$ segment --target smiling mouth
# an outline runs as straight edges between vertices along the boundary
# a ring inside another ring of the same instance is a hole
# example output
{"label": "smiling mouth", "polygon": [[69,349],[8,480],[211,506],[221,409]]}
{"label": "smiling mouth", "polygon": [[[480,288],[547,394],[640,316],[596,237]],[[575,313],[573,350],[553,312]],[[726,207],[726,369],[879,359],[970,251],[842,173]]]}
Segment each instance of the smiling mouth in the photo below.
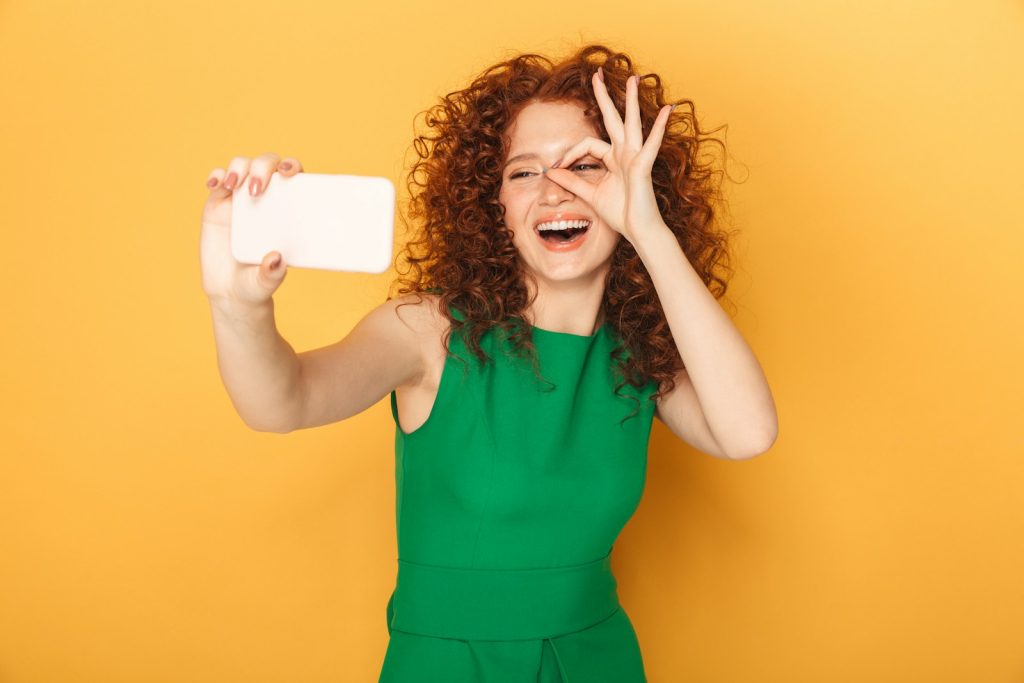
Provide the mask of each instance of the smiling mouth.
{"label": "smiling mouth", "polygon": [[540,237],[544,240],[556,244],[567,244],[576,241],[583,234],[587,231],[591,224],[590,221],[582,220],[573,220],[539,224],[535,229]]}

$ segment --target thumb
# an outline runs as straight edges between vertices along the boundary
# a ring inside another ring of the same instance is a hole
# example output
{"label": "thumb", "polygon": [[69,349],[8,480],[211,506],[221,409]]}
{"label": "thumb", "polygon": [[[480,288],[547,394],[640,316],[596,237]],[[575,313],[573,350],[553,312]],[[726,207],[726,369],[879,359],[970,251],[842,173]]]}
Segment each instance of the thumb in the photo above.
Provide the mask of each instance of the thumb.
{"label": "thumb", "polygon": [[287,267],[283,261],[283,257],[280,253],[275,251],[267,254],[264,259],[259,268],[259,278],[272,289],[276,289],[285,276],[287,271]]}

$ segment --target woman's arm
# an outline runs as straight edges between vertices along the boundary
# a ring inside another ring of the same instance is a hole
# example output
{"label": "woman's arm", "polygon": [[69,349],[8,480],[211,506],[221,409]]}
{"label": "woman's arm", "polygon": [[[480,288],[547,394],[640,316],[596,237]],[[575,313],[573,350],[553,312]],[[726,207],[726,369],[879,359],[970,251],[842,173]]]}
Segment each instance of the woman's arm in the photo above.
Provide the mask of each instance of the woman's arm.
{"label": "woman's arm", "polygon": [[434,308],[434,297],[409,294],[385,302],[369,312],[343,339],[331,345],[299,354],[302,404],[291,430],[315,427],[343,420],[360,413],[375,404],[397,387],[416,383],[423,377],[426,367],[424,347],[435,337],[430,331],[440,315]]}
{"label": "woman's arm", "polygon": [[[661,107],[646,141],[643,137],[638,96],[638,76],[627,79],[625,120],[619,114],[606,89],[601,68],[592,77],[595,96],[601,109],[610,142],[590,136],[578,142],[546,174],[594,207],[605,222],[631,242],[650,274],[678,350],[688,371],[669,399],[660,404],[669,414],[661,416],[677,435],[687,435],[688,441],[712,454],[722,454],[731,459],[743,459],[764,452],[773,444],[778,431],[776,411],[766,379],[753,353],[685,256],[675,237],[662,218],[654,192],[651,172],[673,107]],[[565,170],[575,160],[588,153],[602,160],[609,171],[594,184]]]}
{"label": "woman's arm", "polygon": [[[250,307],[211,300],[219,370],[235,408],[247,426],[258,431],[283,433],[343,420],[368,408],[396,387],[419,378],[424,370],[422,347],[417,335],[394,311],[407,297],[387,301],[369,312],[343,340],[329,346],[297,354],[276,330],[272,300],[265,305]],[[402,317],[418,320],[424,316],[421,307],[416,304],[402,307]]]}
{"label": "woman's arm", "polygon": [[[663,222],[644,230],[634,229],[633,245],[651,277],[671,331],[702,409],[708,428],[723,451],[732,459],[753,457],[769,449],[778,433],[776,408],[765,376],[752,350],[691,265],[670,229]],[[666,424],[673,418],[667,415]]]}
{"label": "woman's arm", "polygon": [[273,299],[257,306],[218,299],[210,299],[219,372],[234,407],[247,426],[258,431],[282,431],[283,427],[297,419],[300,404],[299,361],[293,349],[279,334],[275,324]]}

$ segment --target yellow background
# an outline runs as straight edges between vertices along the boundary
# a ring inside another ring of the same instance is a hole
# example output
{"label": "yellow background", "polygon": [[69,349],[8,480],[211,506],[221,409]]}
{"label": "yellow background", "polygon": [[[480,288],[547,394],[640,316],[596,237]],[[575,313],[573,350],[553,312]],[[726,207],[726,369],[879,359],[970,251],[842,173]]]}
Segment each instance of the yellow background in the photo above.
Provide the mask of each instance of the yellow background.
{"label": "yellow background", "polygon": [[[741,230],[730,296],[737,323],[764,367],[778,405],[781,433],[770,453],[742,463],[719,460],[688,448],[655,422],[645,500],[616,545],[613,565],[653,683],[1024,682],[1024,457],[1022,339],[1024,4],[1018,1],[672,2],[359,3],[295,2],[18,2],[0,3],[0,216],[4,297],[0,498],[0,679],[3,683],[376,681],[386,643],[385,607],[395,576],[393,424],[387,400],[343,423],[286,435],[251,432],[235,413],[217,372],[211,318],[199,278],[199,220],[211,168],[267,151],[298,157],[310,172],[386,175],[402,188],[415,115],[489,65],[522,50],[560,55],[584,41],[606,41],[665,78],[672,98],[692,98],[704,128],[728,124],[731,224]],[[391,277],[292,269],[276,297],[278,329],[299,352],[335,342],[384,297]]]}

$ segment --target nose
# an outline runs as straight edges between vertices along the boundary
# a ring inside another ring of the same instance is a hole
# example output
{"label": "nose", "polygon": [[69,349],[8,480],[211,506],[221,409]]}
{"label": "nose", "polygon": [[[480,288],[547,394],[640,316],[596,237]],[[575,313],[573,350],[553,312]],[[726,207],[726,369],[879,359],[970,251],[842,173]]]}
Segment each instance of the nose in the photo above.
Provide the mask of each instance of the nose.
{"label": "nose", "polygon": [[542,175],[541,182],[541,193],[544,204],[554,205],[569,200],[573,199],[575,195],[562,186],[550,179],[545,171]]}

